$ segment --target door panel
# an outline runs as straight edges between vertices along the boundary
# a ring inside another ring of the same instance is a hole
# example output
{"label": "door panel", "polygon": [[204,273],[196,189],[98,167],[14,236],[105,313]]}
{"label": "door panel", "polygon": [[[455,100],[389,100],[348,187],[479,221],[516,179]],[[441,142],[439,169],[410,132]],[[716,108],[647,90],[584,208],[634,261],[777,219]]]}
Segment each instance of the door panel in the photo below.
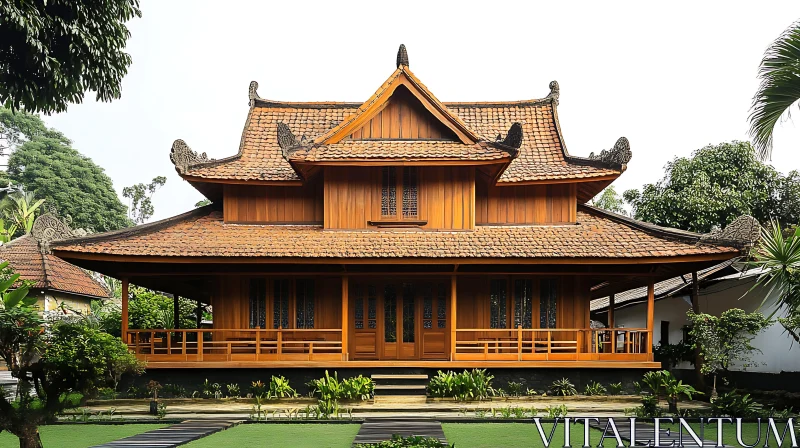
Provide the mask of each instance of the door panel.
{"label": "door panel", "polygon": [[375,285],[366,285],[356,284],[351,289],[350,294],[353,298],[353,305],[349,316],[351,324],[350,327],[353,328],[353,336],[350,340],[350,351],[352,359],[378,359],[378,334],[379,330],[377,310],[378,304],[377,290]]}

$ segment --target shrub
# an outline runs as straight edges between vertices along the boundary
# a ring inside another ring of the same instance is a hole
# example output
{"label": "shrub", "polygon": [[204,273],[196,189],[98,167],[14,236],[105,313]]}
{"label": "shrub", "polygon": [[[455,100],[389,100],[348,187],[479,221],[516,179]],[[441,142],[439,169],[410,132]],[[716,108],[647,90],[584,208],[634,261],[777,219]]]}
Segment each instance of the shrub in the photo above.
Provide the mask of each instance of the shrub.
{"label": "shrub", "polygon": [[590,396],[606,395],[608,390],[598,382],[594,381],[590,381],[585,387],[584,392],[585,395]]}
{"label": "shrub", "polygon": [[[112,388],[99,388],[97,392],[97,396],[101,399],[106,400],[110,400],[115,399],[117,395],[116,391]],[[2,393],[1,389],[0,393]]]}
{"label": "shrub", "polygon": [[431,396],[438,397],[452,397],[461,401],[472,400],[482,400],[494,395],[495,392],[491,385],[491,383],[494,377],[482,369],[475,369],[457,374],[451,371],[445,373],[440,371],[429,381],[428,391]]}
{"label": "shrub", "polygon": [[374,444],[358,444],[354,445],[354,448],[402,448],[406,447],[425,448],[446,448],[449,446],[435,438],[416,436],[403,437],[398,435],[393,435],[391,440],[381,442]]}
{"label": "shrub", "polygon": [[[270,380],[268,391],[269,398],[277,399],[278,398],[287,398],[296,397],[297,395],[296,391],[290,385],[288,380],[282,376],[275,376],[273,375]],[[263,396],[263,392],[257,395],[258,396]],[[258,383],[263,387],[264,385],[259,381]],[[253,383],[253,390],[255,387],[256,383]]]}
{"label": "shrub", "polygon": [[232,398],[238,398],[240,395],[240,387],[237,383],[226,384],[227,396],[227,397]]}
{"label": "shrub", "polygon": [[182,386],[168,383],[163,386],[163,389],[161,394],[165,397],[172,398],[185,398],[188,396],[188,392],[186,388]]}
{"label": "shrub", "polygon": [[251,395],[255,398],[263,398],[267,396],[269,390],[267,386],[263,382],[259,380],[260,381],[253,381],[251,384],[250,391]]}
{"label": "shrub", "polygon": [[341,398],[356,400],[367,400],[371,398],[374,392],[374,384],[371,378],[360,376],[358,376],[342,380],[341,384],[342,388],[341,394],[342,392]]}
{"label": "shrub", "polygon": [[657,397],[663,392],[663,386],[666,376],[672,376],[671,373],[665,370],[660,371],[651,371],[644,374],[642,381],[644,384],[650,390],[651,394]]}
{"label": "shrub", "polygon": [[639,418],[654,418],[663,416],[663,409],[658,406],[658,397],[651,395],[646,395],[641,397],[641,401],[642,405],[637,407],[624,410],[626,415],[633,415]]}
{"label": "shrub", "polygon": [[759,405],[747,394],[741,395],[735,389],[720,395],[711,400],[711,415],[718,417],[739,417],[743,418],[754,417],[760,413]]}
{"label": "shrub", "polygon": [[562,379],[554,381],[551,386],[550,389],[553,395],[562,396],[569,396],[576,395],[577,391],[574,385],[570,380],[566,378],[562,378]]}
{"label": "shrub", "polygon": [[535,389],[529,388],[527,388],[526,393],[527,396],[533,396],[538,395],[538,393]]}
{"label": "shrub", "polygon": [[562,404],[557,406],[548,406],[546,409],[549,419],[561,418],[567,416],[568,412],[567,406]]}
{"label": "shrub", "polygon": [[221,395],[221,391],[222,389],[220,383],[210,383],[208,379],[205,379],[204,383],[201,386],[201,395],[206,398],[219,398]]}
{"label": "shrub", "polygon": [[147,389],[152,399],[152,400],[157,401],[158,395],[158,391],[162,389],[162,385],[157,381],[153,380],[150,380],[147,385]]}
{"label": "shrub", "polygon": [[518,396],[522,395],[523,387],[523,383],[521,382],[509,381],[507,385],[508,393],[511,396]]}
{"label": "shrub", "polygon": [[610,395],[618,395],[622,394],[623,386],[621,382],[616,382],[618,383],[612,383],[608,385],[608,391]]}

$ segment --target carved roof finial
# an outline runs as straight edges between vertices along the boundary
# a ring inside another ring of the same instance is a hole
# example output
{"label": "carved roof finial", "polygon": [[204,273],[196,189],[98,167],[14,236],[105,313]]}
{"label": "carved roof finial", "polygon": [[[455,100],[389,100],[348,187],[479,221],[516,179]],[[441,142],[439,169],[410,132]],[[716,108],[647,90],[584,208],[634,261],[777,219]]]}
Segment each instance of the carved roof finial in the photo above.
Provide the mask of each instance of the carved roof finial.
{"label": "carved roof finial", "polygon": [[602,150],[600,154],[596,155],[590,152],[589,159],[598,160],[608,163],[618,165],[624,165],[628,163],[632,157],[632,153],[628,139],[625,137],[620,137],[611,150]]}
{"label": "carved roof finial", "polygon": [[170,159],[180,173],[182,173],[186,171],[190,165],[209,161],[214,159],[209,159],[205,152],[199,155],[188,146],[185,141],[178,139],[173,142],[170,154]]}
{"label": "carved roof finial", "polygon": [[558,83],[555,79],[549,83],[550,93],[548,94],[548,98],[552,98],[555,104],[558,105],[559,101],[560,92],[560,88]]}
{"label": "carved roof finial", "polygon": [[31,234],[39,243],[40,252],[45,253],[49,252],[49,243],[53,241],[78,236],[71,229],[52,212],[47,212],[36,218],[31,229]]}
{"label": "carved roof finial", "polygon": [[[511,148],[518,149],[520,148],[523,140],[523,132],[522,125],[518,122],[514,122],[510,128],[504,140],[497,142],[503,145]],[[498,141],[500,136],[498,134]]]}
{"label": "carved roof finial", "polygon": [[761,227],[759,223],[754,217],[747,215],[743,215],[736,219],[723,229],[718,229],[706,234],[701,237],[699,243],[709,245],[732,245],[739,248],[750,247],[759,239],[760,235]]}
{"label": "carved roof finial", "polygon": [[288,125],[282,122],[277,122],[277,137],[278,143],[283,152],[284,157],[288,159],[292,152],[298,148],[300,144],[292,132]]}
{"label": "carved roof finial", "polygon": [[405,45],[401,44],[398,51],[396,63],[398,68],[401,66],[409,67],[409,60],[407,51]]}
{"label": "carved roof finial", "polygon": [[253,106],[255,98],[256,99],[260,99],[260,97],[257,92],[258,86],[258,82],[256,81],[251,81],[249,87],[248,98],[249,96],[249,101],[248,105]]}

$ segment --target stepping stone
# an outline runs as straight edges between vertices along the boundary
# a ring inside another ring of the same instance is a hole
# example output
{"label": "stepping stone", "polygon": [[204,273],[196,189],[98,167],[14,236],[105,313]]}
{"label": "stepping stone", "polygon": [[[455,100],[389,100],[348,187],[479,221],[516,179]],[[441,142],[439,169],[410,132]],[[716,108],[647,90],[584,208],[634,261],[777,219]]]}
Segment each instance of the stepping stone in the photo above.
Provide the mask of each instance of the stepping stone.
{"label": "stepping stone", "polygon": [[241,422],[240,421],[226,420],[189,420],[171,426],[139,434],[93,447],[91,448],[110,448],[114,447],[119,448],[143,447],[152,448],[167,448],[176,447],[207,436],[231,427]]}
{"label": "stepping stone", "polygon": [[372,419],[367,419],[361,426],[353,444],[358,444],[377,443],[382,441],[389,440],[396,434],[404,437],[413,436],[432,437],[437,439],[446,444],[447,442],[440,422],[432,420],[414,419],[400,420],[394,419],[390,420]]}

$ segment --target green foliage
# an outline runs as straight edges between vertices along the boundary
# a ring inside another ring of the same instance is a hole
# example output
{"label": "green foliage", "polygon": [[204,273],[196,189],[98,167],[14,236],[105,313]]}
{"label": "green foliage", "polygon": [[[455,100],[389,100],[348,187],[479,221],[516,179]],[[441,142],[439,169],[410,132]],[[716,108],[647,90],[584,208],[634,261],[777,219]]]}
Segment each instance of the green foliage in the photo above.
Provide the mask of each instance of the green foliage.
{"label": "green foliage", "polygon": [[260,381],[252,381],[250,389],[250,394],[255,398],[261,399],[262,398],[267,398],[269,392],[271,388],[259,380]]}
{"label": "green foliage", "polygon": [[406,447],[425,448],[448,448],[448,445],[439,441],[438,439],[429,437],[415,436],[404,437],[394,434],[391,440],[381,442],[373,444],[360,444],[352,445],[356,448],[402,448]]}
{"label": "green foliage", "polygon": [[553,382],[550,387],[552,394],[558,396],[569,396],[576,395],[577,391],[574,385],[570,380],[566,378],[562,378]]}
{"label": "green foliage", "polygon": [[187,390],[184,386],[168,383],[163,385],[162,396],[169,398],[185,398],[189,395]]}
{"label": "green foliage", "polygon": [[138,0],[114,0],[105,2],[89,3],[65,1],[49,2],[3,2],[0,10],[0,102],[6,107],[44,113],[65,112],[69,103],[81,103],[86,91],[96,91],[97,100],[108,101],[119,98],[121,81],[131,63],[131,57],[123,51],[130,34],[126,24],[130,19],[141,16]]}
{"label": "green foliage", "polygon": [[524,386],[522,382],[509,381],[507,384],[508,394],[511,396],[518,396],[522,395],[523,387]]}
{"label": "green foliage", "polygon": [[795,22],[776,39],[767,50],[761,62],[759,71],[760,85],[754,97],[750,118],[750,133],[762,159],[767,157],[771,154],[774,127],[791,106],[800,100],[800,50],[800,22]]}
{"label": "green foliage", "polygon": [[[37,200],[32,192],[17,191],[6,196],[0,203],[0,210],[10,224],[9,231],[12,228],[19,231],[23,234],[30,234],[36,215],[37,210],[41,207],[45,200],[41,198]],[[11,232],[12,237],[15,232]]]}
{"label": "green foliage", "polygon": [[639,418],[654,418],[663,416],[664,410],[658,404],[658,398],[653,395],[645,395],[641,397],[642,405],[634,408],[625,409],[625,415],[633,415]]}
{"label": "green foliage", "polygon": [[70,146],[70,141],[54,131],[49,131],[43,135],[34,135],[14,150],[8,161],[8,176],[11,182],[29,192],[34,192],[61,216],[69,219],[73,227],[94,231],[107,231],[127,227],[133,223],[127,218],[125,206],[121,203],[113,187],[111,180],[99,166]]}
{"label": "green foliage", "polygon": [[222,388],[220,384],[216,382],[212,383],[206,378],[201,386],[200,391],[203,397],[208,398],[217,398],[221,397],[222,392]]}
{"label": "green foliage", "polygon": [[598,382],[596,381],[591,381],[586,384],[584,391],[584,395],[591,396],[598,396],[607,395],[607,389]]}
{"label": "green foliage", "polygon": [[326,371],[325,376],[319,379],[312,380],[309,384],[312,394],[316,395],[323,401],[334,401],[342,399],[361,400],[366,400],[370,398],[374,391],[374,384],[370,378],[361,376],[344,379],[340,381],[336,371],[333,377]]}
{"label": "green foliage", "polygon": [[618,383],[612,383],[608,385],[608,389],[609,395],[619,395],[621,394],[623,390],[623,386],[621,382],[616,382]]}
{"label": "green foliage", "polygon": [[665,371],[669,374],[663,376],[663,389],[668,399],[672,402],[677,402],[684,396],[690,400],[692,399],[692,395],[702,395],[703,393],[698,391],[690,385],[684,384],[681,380],[677,380],[672,374],[671,372]]}
{"label": "green foliage", "polygon": [[[267,392],[268,391],[269,398],[277,399],[278,398],[288,398],[297,396],[297,392],[290,385],[288,380],[282,376],[276,376],[272,375]],[[251,390],[255,396],[263,396],[262,388],[263,384],[259,381],[253,383]]]}
{"label": "green foliage", "polygon": [[597,207],[616,213],[625,215],[626,213],[624,206],[625,201],[616,191],[614,186],[612,185],[607,187],[600,193],[592,199],[591,204]]}
{"label": "green foliage", "polygon": [[681,341],[676,344],[657,345],[654,349],[655,360],[667,363],[670,368],[674,367],[681,361],[689,362],[694,364],[694,349],[692,345],[683,341]]}
{"label": "green foliage", "polygon": [[195,204],[195,208],[198,208],[206,206],[211,204],[212,203],[211,201],[207,199],[204,199],[199,201]]}
{"label": "green foliage", "polygon": [[549,419],[552,419],[566,417],[568,414],[568,410],[567,405],[564,404],[560,405],[553,405],[547,406],[546,411]]}
{"label": "green foliage", "polygon": [[147,221],[154,214],[154,208],[152,204],[152,197],[156,190],[165,184],[167,178],[163,176],[156,176],[149,184],[139,183],[129,187],[124,187],[122,193],[125,198],[129,199],[129,216],[132,221],[137,224],[141,224]]}
{"label": "green foliage", "polygon": [[0,263],[0,309],[5,309],[7,310],[19,307],[29,307],[34,305],[38,301],[35,296],[28,297],[30,282],[26,282],[20,283],[19,279],[20,275],[14,272],[10,267],[9,262],[5,261]]}
{"label": "green foliage", "polygon": [[240,386],[235,383],[231,383],[226,385],[227,397],[230,398],[236,398],[240,396],[241,394]]}
{"label": "green foliage", "polygon": [[751,344],[754,337],[771,325],[771,321],[759,312],[749,313],[737,308],[733,308],[724,312],[718,317],[706,314],[695,314],[690,310],[687,315],[691,325],[690,335],[704,360],[700,370],[705,374],[715,374],[720,371],[727,371],[732,362],[738,361],[743,368],[751,366],[750,357],[753,352],[760,351]]}
{"label": "green foliage", "polygon": [[428,387],[428,393],[434,397],[451,397],[461,401],[474,400],[482,400],[494,395],[494,390],[491,385],[494,376],[488,374],[485,369],[473,369],[475,370],[458,373],[450,371],[446,373],[438,371],[436,376],[430,379]]}
{"label": "green foliage", "polygon": [[671,373],[665,370],[659,371],[651,371],[644,374],[642,379],[642,383],[647,386],[650,392],[657,399],[664,392],[663,389],[664,384],[668,377],[673,375]]}
{"label": "green foliage", "polygon": [[793,171],[785,177],[773,168],[759,161],[749,143],[735,141],[705,147],[694,152],[691,158],[677,158],[667,164],[665,175],[658,183],[644,185],[641,191],[631,189],[623,193],[624,199],[633,207],[633,216],[637,219],[668,227],[673,227],[698,232],[708,232],[714,229],[723,228],[739,216],[746,214],[751,215],[761,222],[766,222],[773,218],[785,224],[800,223],[800,173]]}
{"label": "green foliage", "polygon": [[711,415],[719,417],[726,417],[724,416],[746,418],[751,417],[755,417],[759,415],[759,405],[751,398],[749,394],[741,395],[735,390],[733,390],[722,394],[715,398],[711,398]]}
{"label": "green foliage", "polygon": [[[130,296],[129,303],[129,329],[174,329],[174,299],[152,290],[131,284],[129,291]],[[121,335],[121,310],[119,304],[111,301],[103,303],[97,303],[93,309],[94,315],[99,322],[104,331],[117,336]],[[180,316],[179,324],[181,329],[189,329],[196,328],[196,312],[197,306],[196,302],[179,296],[179,306]]]}

